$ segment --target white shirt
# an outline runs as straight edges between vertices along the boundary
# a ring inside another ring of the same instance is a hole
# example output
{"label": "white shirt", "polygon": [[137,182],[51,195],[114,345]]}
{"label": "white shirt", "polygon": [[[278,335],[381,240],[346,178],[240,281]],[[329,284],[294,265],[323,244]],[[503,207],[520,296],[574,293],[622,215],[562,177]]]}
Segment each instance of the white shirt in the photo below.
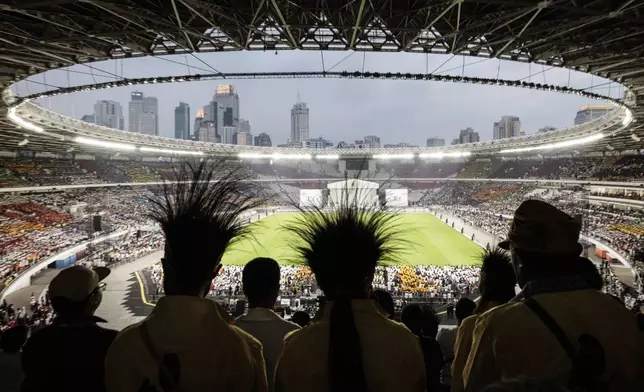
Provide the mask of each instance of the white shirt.
{"label": "white shirt", "polygon": [[250,308],[246,314],[238,317],[235,321],[236,326],[254,337],[262,343],[266,368],[267,378],[269,390],[273,390],[273,377],[277,360],[282,350],[284,338],[289,332],[301,329],[298,325],[283,319],[270,309],[264,308]]}
{"label": "white shirt", "polygon": [[451,367],[454,357],[454,349],[458,328],[442,328],[439,332],[436,339],[441,348],[445,361],[441,374],[441,382],[447,385],[451,385]]}

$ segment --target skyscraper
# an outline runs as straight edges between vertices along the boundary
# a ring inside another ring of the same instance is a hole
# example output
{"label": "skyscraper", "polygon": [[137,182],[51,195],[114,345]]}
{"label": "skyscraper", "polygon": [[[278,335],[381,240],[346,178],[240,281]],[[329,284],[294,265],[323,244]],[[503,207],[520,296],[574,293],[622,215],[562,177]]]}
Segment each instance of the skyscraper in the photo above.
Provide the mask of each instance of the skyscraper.
{"label": "skyscraper", "polygon": [[309,110],[307,107],[306,103],[302,102],[298,101],[291,110],[291,138],[290,142],[294,143],[298,143],[309,139]]}
{"label": "skyscraper", "polygon": [[190,137],[190,108],[188,104],[180,101],[179,106],[175,107],[174,118],[175,123],[174,134],[175,139],[181,139],[188,140]]}
{"label": "skyscraper", "polygon": [[152,135],[159,135],[158,120],[158,102],[156,97],[144,97],[143,103],[143,107],[144,113],[150,114],[154,116],[154,126]]}
{"label": "skyscraper", "polygon": [[145,97],[142,92],[135,91],[131,93],[131,99],[129,103],[129,131],[132,132],[153,135],[158,135],[158,103],[156,97]]}
{"label": "skyscraper", "polygon": [[380,138],[374,135],[364,136],[364,144],[369,148],[380,148],[381,145]]}
{"label": "skyscraper", "polygon": [[254,137],[254,146],[268,147],[272,147],[272,142],[270,137],[268,134],[264,133],[260,133],[258,136]]}
{"label": "skyscraper", "polygon": [[480,138],[478,132],[476,132],[470,127],[467,128],[460,131],[458,140],[458,144],[472,143],[479,142]]}
{"label": "skyscraper", "polygon": [[579,125],[593,120],[600,117],[614,109],[614,107],[609,105],[603,105],[599,106],[595,105],[596,106],[590,105],[592,106],[584,106],[580,108],[576,115],[574,122],[575,125]]}
{"label": "skyscraper", "polygon": [[521,123],[519,117],[513,116],[502,116],[501,121],[494,123],[493,130],[493,139],[502,139],[514,137],[521,136]]}
{"label": "skyscraper", "polygon": [[100,100],[95,103],[94,108],[94,116],[95,124],[116,129],[123,129],[124,125],[124,121],[121,104],[117,102],[109,100]]}
{"label": "skyscraper", "polygon": [[239,96],[236,87],[233,85],[218,85],[215,94],[213,101],[217,102],[219,106],[224,108],[223,124],[220,126],[237,126],[240,118],[240,111]]}
{"label": "skyscraper", "polygon": [[200,126],[199,131],[199,141],[209,142],[214,143],[220,143],[220,138],[217,132],[216,126],[215,122],[211,121],[203,121]]}
{"label": "skyscraper", "polygon": [[201,125],[204,120],[204,112],[203,108],[200,108],[197,112],[194,124],[193,131],[194,135],[194,140],[200,140],[199,136],[199,132]]}
{"label": "skyscraper", "polygon": [[431,137],[433,138],[428,138],[426,141],[426,147],[441,147],[445,146],[445,139],[436,137]]}
{"label": "skyscraper", "polygon": [[129,121],[129,125],[128,130],[131,132],[139,133],[140,131],[141,114],[143,113],[143,105],[144,93],[136,91],[131,93],[131,99],[129,103],[129,115],[128,117]]}

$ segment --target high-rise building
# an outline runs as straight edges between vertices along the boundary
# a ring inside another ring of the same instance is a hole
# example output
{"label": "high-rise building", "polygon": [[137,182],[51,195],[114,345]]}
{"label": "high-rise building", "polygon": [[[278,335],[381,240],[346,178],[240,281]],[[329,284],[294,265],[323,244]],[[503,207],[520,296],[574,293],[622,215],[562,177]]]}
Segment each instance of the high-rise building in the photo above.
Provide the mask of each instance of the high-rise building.
{"label": "high-rise building", "polygon": [[265,133],[260,133],[259,135],[254,137],[254,146],[267,147],[271,147],[272,143],[271,139],[269,135]]}
{"label": "high-rise building", "polygon": [[364,143],[366,146],[366,148],[380,148],[381,145],[380,138],[374,135],[364,136]]}
{"label": "high-rise building", "polygon": [[426,141],[426,147],[441,147],[445,146],[445,139],[441,138],[433,137],[432,138],[428,138]]}
{"label": "high-rise building", "polygon": [[458,144],[472,143],[479,142],[480,138],[478,132],[476,132],[470,127],[467,128],[460,131],[458,140]]}
{"label": "high-rise building", "polygon": [[501,121],[494,123],[493,132],[493,139],[502,139],[514,137],[521,136],[521,123],[519,117],[513,116],[502,116]]}
{"label": "high-rise building", "polygon": [[596,106],[590,105],[592,106],[584,106],[579,109],[574,120],[574,124],[579,125],[591,121],[604,115],[614,109],[614,107],[609,105],[604,105]]}
{"label": "high-rise building", "polygon": [[181,101],[175,109],[174,114],[175,129],[174,135],[175,139],[179,139],[188,140],[190,137],[190,108],[188,104]]}
{"label": "high-rise building", "polygon": [[220,126],[237,126],[240,118],[240,111],[239,96],[236,87],[233,85],[218,85],[213,100],[218,103],[218,105],[224,108],[223,124]]}
{"label": "high-rise building", "polygon": [[95,117],[92,113],[91,115],[84,115],[81,117],[81,121],[82,121],[94,124],[95,122]]}
{"label": "high-rise building", "polygon": [[157,118],[155,114],[145,112],[140,115],[139,133],[149,135],[156,135],[156,124]]}
{"label": "high-rise building", "polygon": [[236,127],[230,126],[224,126],[222,131],[220,135],[222,139],[221,142],[225,144],[234,144],[233,141],[233,137],[237,130]]}
{"label": "high-rise building", "polygon": [[129,116],[128,114],[129,125],[128,129],[130,132],[139,133],[140,131],[141,115],[143,112],[143,105],[144,93],[136,91],[131,93],[131,98],[129,104]]}
{"label": "high-rise building", "polygon": [[[317,137],[319,138],[305,140],[301,142],[301,147],[303,148],[324,149],[328,148],[332,148],[334,144],[331,142],[321,137]],[[347,148],[351,148],[353,147],[349,147]]]}
{"label": "high-rise building", "polygon": [[143,103],[143,107],[144,113],[149,114],[154,116],[154,131],[153,135],[159,135],[158,118],[158,101],[156,97],[144,97]]}
{"label": "high-rise building", "polygon": [[236,133],[233,137],[235,140],[235,144],[240,145],[248,146],[252,146],[253,144],[253,140],[252,136],[250,132],[242,131],[240,129],[240,131]]}
{"label": "high-rise building", "polygon": [[200,108],[197,112],[193,128],[193,135],[195,140],[199,140],[199,130],[203,121],[205,121],[204,118],[204,112],[203,108]]}
{"label": "high-rise building", "polygon": [[294,143],[298,143],[309,139],[309,110],[307,107],[306,103],[298,101],[291,110],[291,137],[290,141]]}
{"label": "high-rise building", "polygon": [[217,133],[217,129],[215,121],[202,121],[199,130],[198,134],[199,138],[198,140],[200,141],[214,143],[220,143],[220,138]]}
{"label": "high-rise building", "polygon": [[158,102],[156,97],[145,97],[142,92],[135,91],[131,93],[131,99],[129,103],[129,131],[132,132],[153,135],[158,135],[159,131],[158,126]]}
{"label": "high-rise building", "polygon": [[537,133],[545,133],[553,131],[557,129],[556,127],[550,126],[546,126],[539,129],[538,129]]}
{"label": "high-rise building", "polygon": [[238,125],[238,130],[241,132],[246,132],[251,133],[251,127],[249,121],[244,119],[240,119]]}
{"label": "high-rise building", "polygon": [[95,124],[116,129],[123,129],[124,121],[121,104],[117,102],[109,100],[100,100],[95,103],[94,108],[94,116]]}

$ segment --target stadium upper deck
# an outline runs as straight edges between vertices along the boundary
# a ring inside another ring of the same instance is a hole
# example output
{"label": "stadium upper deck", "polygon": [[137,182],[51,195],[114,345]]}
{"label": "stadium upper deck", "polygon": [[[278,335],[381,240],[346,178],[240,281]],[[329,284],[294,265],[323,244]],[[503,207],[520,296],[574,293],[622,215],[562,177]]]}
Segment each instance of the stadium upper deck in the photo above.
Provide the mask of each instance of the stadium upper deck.
{"label": "stadium upper deck", "polygon": [[[205,154],[234,154],[259,152],[204,144],[189,145],[167,139],[110,133],[71,121],[29,103],[14,108],[20,101],[10,97],[9,89],[14,82],[50,69],[108,59],[195,52],[243,50],[326,50],[397,51],[452,54],[504,59],[572,69],[593,74],[623,84],[625,96],[615,102],[621,108],[589,127],[573,128],[550,134],[436,150],[372,151],[366,154],[405,154],[488,153],[547,146],[564,141],[570,146],[584,142],[595,151],[640,149],[644,144],[644,121],[638,121],[644,112],[638,102],[644,93],[644,71],[641,41],[644,21],[640,16],[644,4],[631,1],[617,6],[613,2],[563,1],[523,2],[519,1],[432,1],[418,7],[394,0],[360,1],[338,6],[334,3],[274,1],[266,2],[257,0],[179,3],[173,13],[160,3],[150,2],[143,9],[138,1],[127,0],[118,2],[45,2],[23,1],[0,7],[2,19],[0,47],[5,54],[0,61],[0,83],[4,88],[3,110],[7,116],[0,125],[0,149],[13,149],[28,136],[30,150],[56,152],[73,148],[79,151],[113,150],[116,146],[127,152],[162,154],[190,149]],[[558,89],[554,86],[505,80],[505,84],[542,89]],[[316,154],[308,151],[265,150],[265,154]],[[323,155],[365,155],[364,151],[341,150]],[[78,136],[98,138],[100,142],[79,143]],[[461,82],[484,83],[476,78],[454,78]],[[585,91],[566,91],[582,95]],[[126,144],[109,146],[106,142]],[[213,77],[227,78],[223,73]],[[127,78],[118,82],[131,83]]]}

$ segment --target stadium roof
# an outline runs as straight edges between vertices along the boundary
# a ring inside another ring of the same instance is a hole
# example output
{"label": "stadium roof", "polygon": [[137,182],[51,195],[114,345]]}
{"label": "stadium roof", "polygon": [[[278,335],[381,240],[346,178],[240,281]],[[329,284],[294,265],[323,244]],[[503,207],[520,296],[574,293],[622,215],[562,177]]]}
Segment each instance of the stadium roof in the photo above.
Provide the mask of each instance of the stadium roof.
{"label": "stadium roof", "polygon": [[[6,88],[16,81],[51,69],[102,60],[178,53],[247,50],[328,50],[395,51],[468,55],[560,66],[590,73],[622,83],[631,92],[626,103],[632,109],[634,120],[628,131],[610,135],[594,146],[601,150],[642,148],[644,135],[644,110],[636,104],[644,97],[644,2],[628,0],[618,2],[605,0],[545,0],[540,2],[521,0],[459,0],[414,2],[397,0],[316,1],[260,0],[119,0],[115,1],[95,0],[14,0],[9,4],[0,4],[0,53],[0,85]],[[24,138],[25,131],[5,120],[1,128],[4,147],[14,146]],[[30,140],[29,149],[51,146],[45,137]]]}

